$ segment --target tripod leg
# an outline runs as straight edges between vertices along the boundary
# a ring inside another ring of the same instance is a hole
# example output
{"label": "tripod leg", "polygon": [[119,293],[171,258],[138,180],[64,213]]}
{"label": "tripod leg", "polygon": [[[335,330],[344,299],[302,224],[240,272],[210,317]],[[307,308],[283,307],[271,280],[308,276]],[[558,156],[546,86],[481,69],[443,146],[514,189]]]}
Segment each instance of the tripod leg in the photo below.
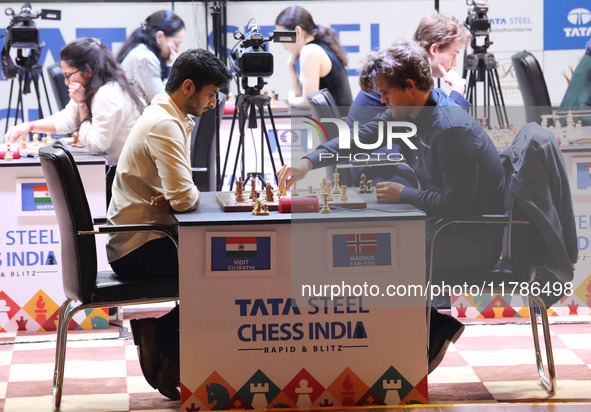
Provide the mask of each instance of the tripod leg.
{"label": "tripod leg", "polygon": [[[264,147],[263,145],[266,140],[267,148],[269,155],[274,175],[275,177],[277,173],[276,167],[268,134],[264,120],[264,110],[262,106],[258,108],[259,110],[261,118],[261,157],[262,163],[264,160]],[[264,177],[264,162],[261,169]],[[269,110],[270,112],[270,107]]]}
{"label": "tripod leg", "polygon": [[509,124],[509,121],[503,96],[501,87],[500,80],[498,73],[498,69],[497,71],[496,67],[493,71],[493,76],[494,82],[498,91],[498,97],[500,101],[499,105],[504,115],[505,123]]}
{"label": "tripod leg", "polygon": [[[46,83],[44,77],[42,70],[39,74],[39,75],[41,78],[44,90],[47,103],[49,112],[50,115],[54,114],[53,113],[51,107],[50,101],[47,89]],[[40,118],[42,118],[41,115]]]}
{"label": "tripod leg", "polygon": [[[23,76],[19,74],[19,85],[18,94],[14,124],[16,126],[19,115],[19,110],[20,112],[21,108],[24,113],[23,100],[23,89],[22,91]],[[22,120],[24,123],[24,114],[22,114],[23,119]]]}
{"label": "tripod leg", "polygon": [[270,103],[267,106],[268,111],[270,120],[271,120],[272,128],[273,131],[278,153],[279,153],[281,165],[282,166],[284,165],[284,161],[280,144],[279,142],[277,130],[275,125],[274,118],[271,108]]}
{"label": "tripod leg", "polygon": [[[234,111],[231,125],[229,138],[227,148],[225,155],[225,157],[223,169],[220,176],[221,182],[218,189],[220,192],[222,189],[223,183],[225,176],[227,168],[228,160],[232,141],[234,128],[237,115],[239,108],[238,104],[235,105]],[[232,182],[233,184],[233,179]]]}
{"label": "tripod leg", "polygon": [[[262,124],[263,127],[261,133],[263,133],[266,140],[267,146],[275,179],[275,182],[278,183],[276,166],[272,152],[268,132],[263,121]],[[283,166],[283,160],[280,149],[279,144],[277,137],[277,132],[274,125],[274,122],[272,122],[273,129],[275,136],[277,146],[277,150],[279,151],[281,161]],[[264,111],[261,106],[260,111],[263,117]],[[271,113],[271,109],[272,108],[268,107],[269,113]]]}
{"label": "tripod leg", "polygon": [[240,154],[242,154],[242,165],[241,167],[242,171],[241,176],[244,176],[244,142],[245,132],[246,116],[244,112],[248,108],[239,107],[238,119],[239,125],[239,144],[237,150],[236,157],[232,174],[231,179],[230,187],[230,191],[232,191],[236,173],[237,166],[239,162]]}
{"label": "tripod leg", "polygon": [[44,118],[41,103],[41,98],[39,90],[38,74],[32,74],[32,79],[35,91],[38,107],[38,114],[40,119]]}
{"label": "tripod leg", "polygon": [[11,105],[13,90],[14,83],[15,79],[13,78],[11,81],[9,96],[7,112],[5,127],[5,134],[7,133],[9,122],[10,117]]}

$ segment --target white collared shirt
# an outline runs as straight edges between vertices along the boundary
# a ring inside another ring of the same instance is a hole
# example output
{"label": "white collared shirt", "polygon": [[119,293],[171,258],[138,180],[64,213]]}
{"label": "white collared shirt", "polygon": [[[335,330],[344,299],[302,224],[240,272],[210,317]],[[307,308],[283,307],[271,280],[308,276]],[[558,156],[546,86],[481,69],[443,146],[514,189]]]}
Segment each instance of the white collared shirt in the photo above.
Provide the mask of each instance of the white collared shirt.
{"label": "white collared shirt", "polygon": [[110,165],[117,165],[121,151],[131,129],[141,114],[131,96],[126,92],[115,82],[108,82],[99,88],[93,97],[91,104],[92,120],[81,122],[76,101],[70,100],[64,109],[50,117],[58,134],[70,133],[79,130],[79,139],[89,152],[105,154]]}
{"label": "white collared shirt", "polygon": [[[193,182],[190,161],[190,151],[191,133],[194,123],[190,117],[184,115],[166,92],[156,96],[132,129],[122,151],[112,189],[112,197],[107,214],[108,224],[133,224],[142,223],[175,224],[176,221],[172,215],[157,215],[155,207],[149,205],[152,197],[162,193],[175,211],[182,212],[196,209],[200,200],[200,194]],[[119,259],[151,240],[165,236],[158,233],[110,234],[107,246],[107,254],[109,262]]]}

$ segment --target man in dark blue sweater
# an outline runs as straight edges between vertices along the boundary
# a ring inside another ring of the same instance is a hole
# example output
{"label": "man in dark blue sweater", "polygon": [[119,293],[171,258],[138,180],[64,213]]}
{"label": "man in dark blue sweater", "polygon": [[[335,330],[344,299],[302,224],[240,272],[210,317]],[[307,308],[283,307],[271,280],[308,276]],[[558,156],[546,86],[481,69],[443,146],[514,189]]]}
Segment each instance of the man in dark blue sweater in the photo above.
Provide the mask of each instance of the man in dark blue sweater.
{"label": "man in dark blue sweater", "polygon": [[[401,143],[401,152],[415,172],[420,188],[409,187],[397,182],[382,182],[375,186],[378,202],[411,204],[423,210],[428,216],[426,224],[426,242],[428,250],[433,232],[433,224],[438,218],[488,214],[501,214],[505,211],[504,188],[504,175],[500,159],[492,142],[480,125],[462,108],[454,104],[445,93],[433,87],[426,51],[412,41],[400,40],[383,50],[369,55],[360,73],[360,82],[363,90],[370,91],[376,87],[388,109],[358,130],[358,141],[362,144],[375,143],[379,128],[391,121],[405,121],[410,127],[409,139]],[[484,226],[472,227],[457,224],[439,235],[434,250],[434,268],[463,268],[493,266],[500,256],[502,231]],[[286,165],[279,172],[279,187],[301,179],[312,169],[326,166],[335,162],[337,157],[355,152],[369,152],[355,144],[352,136],[350,149],[339,148],[339,138],[333,139],[290,166]],[[463,330],[463,325],[453,317],[432,311],[429,357],[429,373],[439,364],[450,342],[456,342]]]}

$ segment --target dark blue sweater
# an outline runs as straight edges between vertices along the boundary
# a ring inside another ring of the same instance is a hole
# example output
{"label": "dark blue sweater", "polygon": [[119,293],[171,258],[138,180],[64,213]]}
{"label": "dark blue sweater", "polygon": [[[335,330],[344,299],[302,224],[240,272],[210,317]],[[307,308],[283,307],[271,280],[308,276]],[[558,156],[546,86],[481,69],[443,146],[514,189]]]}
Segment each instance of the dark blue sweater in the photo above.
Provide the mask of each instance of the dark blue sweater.
{"label": "dark blue sweater", "polygon": [[[400,202],[414,205],[426,212],[428,216],[447,217],[505,213],[504,176],[499,156],[492,142],[479,123],[470,116],[462,107],[455,105],[444,92],[434,88],[425,106],[415,119],[395,119],[413,122],[417,128],[417,134],[410,139],[419,150],[410,150],[406,145],[401,144],[400,152],[415,171],[422,188],[418,189],[407,186],[402,192]],[[315,169],[331,163],[331,159],[320,159],[320,153],[330,153],[342,155],[368,151],[357,148],[352,140],[350,150],[339,149],[338,138],[319,146],[315,151],[304,157],[310,159]],[[380,121],[394,121],[390,112],[385,111],[359,129],[358,137],[361,143],[370,143],[375,142]]]}

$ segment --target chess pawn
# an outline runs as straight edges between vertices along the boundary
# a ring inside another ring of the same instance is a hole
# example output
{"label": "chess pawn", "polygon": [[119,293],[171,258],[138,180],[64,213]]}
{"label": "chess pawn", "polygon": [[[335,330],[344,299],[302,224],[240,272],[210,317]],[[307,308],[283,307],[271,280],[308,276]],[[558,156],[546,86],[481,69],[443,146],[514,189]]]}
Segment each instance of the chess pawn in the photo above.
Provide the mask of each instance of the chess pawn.
{"label": "chess pawn", "polygon": [[33,136],[33,146],[38,146],[39,144],[39,137],[38,133],[34,133]]}
{"label": "chess pawn", "polygon": [[366,193],[367,189],[366,183],[362,181],[361,183],[360,181],[359,189],[359,193]]}
{"label": "chess pawn", "polygon": [[20,144],[19,146],[21,150],[23,149],[27,149],[27,142],[26,144],[25,140],[21,140]]}
{"label": "chess pawn", "polygon": [[541,123],[542,128],[548,128],[548,119],[547,117],[543,117]]}
{"label": "chess pawn", "polygon": [[580,139],[583,138],[582,121],[578,120],[576,124],[574,136],[576,139]]}
{"label": "chess pawn", "polygon": [[373,186],[373,182],[372,180],[368,180],[366,184],[366,192],[368,193],[372,193],[374,189]]}
{"label": "chess pawn", "polygon": [[309,192],[309,194],[313,194],[314,192],[313,190],[313,186],[309,185],[311,186],[308,186]]}
{"label": "chess pawn", "polygon": [[341,185],[341,195],[340,200],[343,201],[347,201],[348,199],[347,192],[347,186],[343,185],[342,187]]}
{"label": "chess pawn", "polygon": [[266,203],[262,205],[262,210],[260,214],[261,215],[269,215],[269,211],[268,206]]}
{"label": "chess pawn", "polygon": [[330,213],[330,209],[328,205],[328,193],[322,193],[323,207],[322,205],[321,213]]}
{"label": "chess pawn", "polygon": [[13,156],[12,152],[10,150],[10,144],[7,144],[6,146],[6,150],[4,158],[4,160],[13,160],[14,157]]}
{"label": "chess pawn", "polygon": [[295,180],[292,184],[291,189],[292,196],[298,196],[299,194],[298,190],[297,189],[297,183]]}
{"label": "chess pawn", "polygon": [[53,134],[49,134],[45,142],[45,145],[48,146],[52,145],[53,143]]}
{"label": "chess pawn", "polygon": [[360,177],[360,182],[361,182],[365,183],[366,181],[366,176],[363,172]]}
{"label": "chess pawn", "polygon": [[249,199],[252,200],[254,200],[255,196],[254,193],[256,193],[256,186],[255,188],[256,183],[254,179],[252,179],[251,182],[251,190],[249,195]]}

